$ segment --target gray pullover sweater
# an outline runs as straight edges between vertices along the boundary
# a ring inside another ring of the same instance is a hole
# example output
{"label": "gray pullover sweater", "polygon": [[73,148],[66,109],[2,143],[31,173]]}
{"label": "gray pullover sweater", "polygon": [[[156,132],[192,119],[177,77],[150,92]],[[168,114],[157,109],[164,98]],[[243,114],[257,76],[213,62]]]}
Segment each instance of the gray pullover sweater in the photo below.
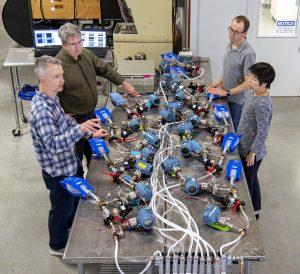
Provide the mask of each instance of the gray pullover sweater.
{"label": "gray pullover sweater", "polygon": [[245,103],[237,131],[241,136],[239,147],[239,152],[244,158],[251,151],[256,154],[256,161],[260,160],[266,155],[267,151],[266,145],[266,141],[272,117],[272,102],[270,96],[254,96],[253,93],[251,95]]}

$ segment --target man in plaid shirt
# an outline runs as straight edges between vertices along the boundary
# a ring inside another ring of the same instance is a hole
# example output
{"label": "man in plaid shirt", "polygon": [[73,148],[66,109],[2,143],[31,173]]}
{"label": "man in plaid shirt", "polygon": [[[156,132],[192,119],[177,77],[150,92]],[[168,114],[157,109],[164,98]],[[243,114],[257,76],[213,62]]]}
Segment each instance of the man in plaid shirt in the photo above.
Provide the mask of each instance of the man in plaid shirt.
{"label": "man in plaid shirt", "polygon": [[39,83],[39,90],[32,100],[29,117],[30,130],[37,159],[42,169],[42,176],[48,190],[50,190],[50,196],[51,208],[49,212],[48,226],[50,239],[49,243],[50,247],[50,254],[58,256],[63,254],[68,237],[68,230],[71,226],[78,202],[78,199],[67,192],[58,182],[69,176],[77,176],[78,167],[81,163],[77,158],[75,151],[75,145],[77,141],[83,137],[87,138],[92,137],[103,137],[107,136],[106,130],[101,127],[99,119],[92,119],[78,125],[75,120],[63,112],[57,94],[62,91],[64,86],[63,69],[61,65],[61,61],[56,58],[48,56],[42,56],[35,61],[35,74],[37,75]]}

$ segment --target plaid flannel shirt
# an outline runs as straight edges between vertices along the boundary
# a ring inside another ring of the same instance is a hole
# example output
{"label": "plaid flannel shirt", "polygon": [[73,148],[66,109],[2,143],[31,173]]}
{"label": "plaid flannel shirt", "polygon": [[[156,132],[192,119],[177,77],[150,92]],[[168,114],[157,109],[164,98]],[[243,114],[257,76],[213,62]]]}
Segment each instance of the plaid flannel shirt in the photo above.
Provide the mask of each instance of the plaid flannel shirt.
{"label": "plaid flannel shirt", "polygon": [[36,95],[32,99],[29,117],[30,130],[37,159],[42,169],[44,170],[53,177],[60,176],[74,176],[77,171],[77,157],[75,151],[75,143],[84,135],[76,121],[64,112],[60,105],[58,96],[54,99],[53,99],[38,91]]}

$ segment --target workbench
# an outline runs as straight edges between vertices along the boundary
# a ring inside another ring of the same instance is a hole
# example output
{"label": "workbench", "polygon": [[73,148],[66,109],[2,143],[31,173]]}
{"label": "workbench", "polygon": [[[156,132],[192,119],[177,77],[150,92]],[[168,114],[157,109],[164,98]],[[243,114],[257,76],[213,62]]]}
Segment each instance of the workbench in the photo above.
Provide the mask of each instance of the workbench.
{"label": "workbench", "polygon": [[[90,263],[99,264],[100,268],[99,273],[118,273],[115,266],[114,255],[115,250],[111,227],[104,225],[100,208],[96,205],[84,200],[81,200],[78,207],[63,259],[65,263],[78,264],[78,273],[85,274],[85,265]],[[146,273],[159,273],[153,253],[158,250],[165,253],[168,242],[154,229],[150,231],[125,231],[125,237],[120,239],[118,260],[125,273],[138,273],[142,270],[151,258],[153,262]],[[244,176],[237,183],[239,197],[246,203],[244,209],[249,218],[250,224],[250,228],[245,235],[235,247],[232,254],[242,262],[243,266],[243,273],[251,273],[250,264],[253,261],[264,261],[266,258],[254,214]],[[185,204],[196,221],[200,231],[200,235],[218,251],[220,246],[237,238],[237,234],[230,232],[226,232],[214,229],[201,223],[201,217],[204,207],[208,204],[204,201],[199,199],[207,198],[210,202],[212,198],[200,195],[195,198],[188,197],[184,192],[184,188],[180,188],[172,194]],[[124,187],[124,185],[114,182],[111,177],[102,174],[103,171],[108,171],[105,160],[92,160],[87,176],[87,181],[95,188],[94,193],[103,199],[106,199],[108,193],[114,193],[118,187]],[[175,154],[182,159],[181,168],[184,174],[190,174],[194,176],[206,174],[204,168],[200,162],[193,158],[183,158],[178,150]],[[125,114],[119,109],[114,109],[113,116],[115,121],[124,120]],[[225,168],[228,160],[233,159],[239,159],[237,151],[226,154],[223,166]],[[225,169],[221,174],[215,176],[219,182],[223,182],[228,185],[228,181],[225,177]],[[207,74],[210,75],[210,64],[208,59],[204,59],[204,61],[200,66],[205,68]],[[203,130],[197,136],[198,140],[207,140],[211,137]],[[230,216],[231,211],[227,209],[227,213],[237,225],[241,225],[241,219],[236,215]],[[167,216],[168,220],[176,221],[176,216],[171,211]],[[226,99],[219,99],[216,103],[227,104]],[[206,76],[204,79],[205,84],[209,84],[210,80]],[[173,232],[169,234],[176,238],[177,234]],[[215,149],[221,151],[216,145]],[[116,152],[112,148],[111,153]]]}
{"label": "workbench", "polygon": [[[9,73],[11,93],[15,119],[16,127],[11,131],[14,136],[21,136],[21,122],[28,123],[27,118],[24,112],[22,100],[18,96],[18,92],[21,87],[21,83],[19,75],[19,69],[23,67],[33,67],[35,62],[34,52],[34,48],[26,48],[22,47],[18,48],[9,48],[8,52],[3,64],[4,67],[8,67]],[[103,61],[108,63],[113,64],[113,58],[112,51],[108,50],[105,58],[103,58]],[[32,74],[34,75],[33,69]]]}

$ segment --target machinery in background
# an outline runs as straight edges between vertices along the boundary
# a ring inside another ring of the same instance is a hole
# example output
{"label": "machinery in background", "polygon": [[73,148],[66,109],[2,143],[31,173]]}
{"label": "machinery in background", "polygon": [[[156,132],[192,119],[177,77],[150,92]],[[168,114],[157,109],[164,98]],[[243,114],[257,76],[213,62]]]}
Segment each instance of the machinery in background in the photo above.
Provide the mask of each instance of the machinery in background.
{"label": "machinery in background", "polygon": [[155,0],[151,1],[143,0],[138,1],[132,0],[126,0],[127,4],[131,11],[133,17],[134,23],[117,23],[113,35],[115,56],[118,62],[127,58],[130,57],[134,60],[135,53],[144,52],[147,58],[145,59],[154,60],[156,66],[158,66],[160,62],[160,52],[169,52],[173,50],[172,35],[172,1],[165,1]]}
{"label": "machinery in background", "polygon": [[[141,93],[153,93],[154,89],[155,81],[155,65],[153,60],[123,60],[119,61],[117,71],[131,84]],[[125,91],[121,85],[116,88],[119,93]]]}

